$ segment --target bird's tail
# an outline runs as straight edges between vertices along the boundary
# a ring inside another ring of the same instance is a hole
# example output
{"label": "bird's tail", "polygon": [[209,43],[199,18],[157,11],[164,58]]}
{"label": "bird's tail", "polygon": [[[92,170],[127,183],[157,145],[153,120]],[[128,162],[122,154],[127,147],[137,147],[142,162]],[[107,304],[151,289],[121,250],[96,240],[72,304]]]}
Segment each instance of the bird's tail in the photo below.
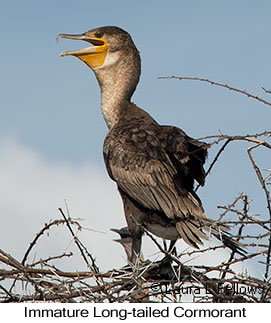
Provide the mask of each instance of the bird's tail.
{"label": "bird's tail", "polygon": [[202,240],[209,240],[210,236],[213,235],[219,240],[227,247],[233,251],[243,256],[244,256],[246,252],[243,248],[245,247],[241,243],[233,239],[229,232],[230,228],[224,224],[208,219],[204,218],[190,219],[179,221],[177,222],[176,227],[181,237],[187,244],[195,248],[199,249],[198,245],[203,245]]}

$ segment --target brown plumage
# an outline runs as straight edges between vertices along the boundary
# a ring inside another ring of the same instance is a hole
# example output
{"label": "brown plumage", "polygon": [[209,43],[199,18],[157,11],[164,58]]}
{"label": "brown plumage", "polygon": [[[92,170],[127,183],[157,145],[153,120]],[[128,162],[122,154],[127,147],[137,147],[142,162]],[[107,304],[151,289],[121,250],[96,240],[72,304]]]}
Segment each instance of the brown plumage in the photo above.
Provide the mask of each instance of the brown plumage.
{"label": "brown plumage", "polygon": [[128,33],[117,27],[102,27],[87,32],[81,35],[69,35],[63,34],[58,37],[80,39],[91,43],[95,46],[80,51],[64,52],[62,56],[73,55],[81,59],[94,71],[101,89],[102,112],[109,129],[103,148],[104,159],[108,173],[112,180],[116,182],[123,201],[126,219],[132,238],[132,253],[130,261],[134,262],[140,251],[143,228],[162,238],[174,241],[181,238],[189,245],[195,248],[203,244],[202,240],[206,240],[211,232],[228,246],[236,251],[241,250],[238,244],[233,241],[223,233],[229,229],[206,217],[200,199],[193,189],[194,181],[204,186],[205,174],[203,167],[207,156],[208,145],[189,137],[180,129],[176,127],[159,125],[148,113],[138,107],[130,101],[140,77],[140,58],[139,53]]}

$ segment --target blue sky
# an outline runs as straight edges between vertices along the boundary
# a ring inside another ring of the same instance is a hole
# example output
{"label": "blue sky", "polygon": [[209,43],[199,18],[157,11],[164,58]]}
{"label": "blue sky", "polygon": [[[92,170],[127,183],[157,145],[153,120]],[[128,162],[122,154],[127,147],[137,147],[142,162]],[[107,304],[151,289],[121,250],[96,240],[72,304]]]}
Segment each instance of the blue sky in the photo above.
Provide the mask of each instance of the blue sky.
{"label": "blue sky", "polygon": [[[91,198],[100,182],[100,194],[95,195],[97,201],[104,204],[103,191],[108,192],[106,206],[100,211],[103,215],[110,209],[110,219],[94,225],[89,215],[89,225],[105,231],[112,226],[125,225],[121,206],[117,193],[105,172],[102,157],[102,144],[107,130],[100,111],[100,95],[96,80],[91,70],[74,57],[59,57],[60,51],[82,48],[84,44],[62,39],[58,45],[55,40],[58,33],[80,33],[99,26],[116,25],[125,29],[131,34],[141,54],[142,60],[142,76],[133,101],[151,114],[162,124],[171,124],[180,127],[195,138],[218,134],[219,130],[226,134],[240,134],[255,133],[270,129],[271,107],[224,89],[196,82],[171,80],[158,80],[159,76],[181,75],[203,77],[244,89],[268,99],[268,95],[264,94],[261,87],[271,88],[270,75],[270,19],[271,5],[270,1],[165,1],[40,1],[11,1],[2,2],[0,6],[0,35],[1,39],[0,80],[1,89],[0,106],[1,115],[0,122],[0,160],[6,181],[2,181],[3,203],[1,209],[9,215],[5,219],[8,228],[14,220],[20,223],[26,222],[28,237],[18,236],[24,247],[37,229],[49,218],[57,217],[56,210],[68,195],[75,214],[78,207],[82,213],[91,212],[92,204]],[[264,202],[258,182],[251,169],[246,152],[247,144],[235,143],[224,155],[208,180],[206,187],[199,191],[208,214],[213,218],[218,218],[217,205],[230,203],[235,196],[244,191],[256,200],[255,211],[260,212],[259,208]],[[96,175],[95,186],[88,186],[86,179],[90,181]],[[266,160],[266,155],[259,153],[257,158]],[[33,200],[38,201],[33,212]],[[210,151],[210,160],[216,150]],[[108,245],[113,236],[108,235]],[[99,213],[99,204],[94,209]],[[39,218],[35,213],[43,213]],[[263,163],[264,168],[271,167]]]}

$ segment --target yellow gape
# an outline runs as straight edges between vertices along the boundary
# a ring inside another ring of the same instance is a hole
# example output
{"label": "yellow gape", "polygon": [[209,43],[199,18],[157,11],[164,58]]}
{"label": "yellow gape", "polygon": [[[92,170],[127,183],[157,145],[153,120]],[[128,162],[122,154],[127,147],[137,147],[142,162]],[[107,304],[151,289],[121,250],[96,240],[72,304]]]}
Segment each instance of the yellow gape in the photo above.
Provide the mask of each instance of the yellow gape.
{"label": "yellow gape", "polygon": [[95,52],[91,53],[83,54],[72,54],[77,57],[84,62],[91,68],[93,69],[99,67],[103,65],[107,54],[108,46],[108,45],[104,39],[100,39],[105,43],[101,46],[97,46],[95,49]]}
{"label": "yellow gape", "polygon": [[102,66],[104,64],[108,49],[108,44],[106,40],[102,37],[101,33],[97,32],[87,32],[83,34],[72,35],[66,34],[62,34],[58,35],[57,40],[61,38],[66,38],[85,41],[93,45],[93,46],[81,49],[81,50],[66,51],[61,53],[60,56],[66,56],[71,55],[77,57],[88,65],[92,69]]}

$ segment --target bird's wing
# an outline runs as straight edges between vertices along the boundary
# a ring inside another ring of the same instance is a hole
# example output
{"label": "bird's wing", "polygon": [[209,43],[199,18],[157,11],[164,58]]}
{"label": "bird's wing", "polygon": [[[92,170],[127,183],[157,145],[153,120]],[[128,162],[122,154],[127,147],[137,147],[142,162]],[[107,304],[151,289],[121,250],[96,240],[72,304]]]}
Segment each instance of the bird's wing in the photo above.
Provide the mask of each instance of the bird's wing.
{"label": "bird's wing", "polygon": [[118,186],[133,199],[146,208],[163,212],[170,218],[196,216],[205,217],[203,209],[200,200],[194,192],[187,189],[186,176],[182,177],[180,173],[185,173],[182,163],[176,161],[171,158],[161,143],[157,134],[160,130],[160,126],[154,125],[143,126],[139,124],[128,123],[112,129],[107,136],[104,143],[104,157],[106,166],[109,174],[112,179],[117,182]]}
{"label": "bird's wing", "polygon": [[189,185],[188,189],[193,189],[194,180],[196,180],[199,184],[203,186],[205,181],[205,172],[203,166],[208,155],[207,150],[209,147],[209,145],[203,142],[194,139],[188,136],[180,129],[176,127],[170,126],[161,126],[158,136],[160,142],[162,146],[168,153],[179,172],[181,176],[186,178],[186,183]]}

